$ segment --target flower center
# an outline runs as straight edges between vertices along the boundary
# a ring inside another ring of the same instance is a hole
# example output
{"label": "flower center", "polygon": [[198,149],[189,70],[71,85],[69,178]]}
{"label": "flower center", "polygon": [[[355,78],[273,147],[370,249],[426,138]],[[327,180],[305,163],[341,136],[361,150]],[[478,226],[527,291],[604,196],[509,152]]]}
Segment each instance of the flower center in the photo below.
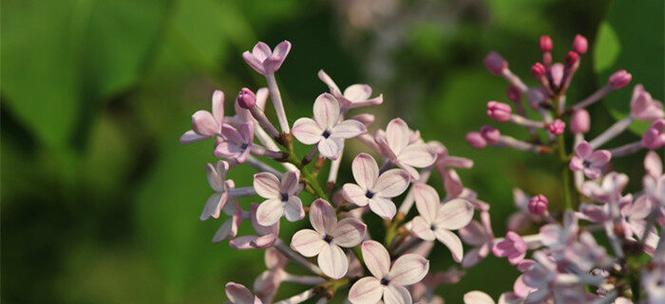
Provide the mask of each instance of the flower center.
{"label": "flower center", "polygon": [[385,277],[380,280],[381,285],[386,286],[390,283],[390,280],[387,278]]}
{"label": "flower center", "polygon": [[289,198],[289,195],[286,193],[280,193],[280,198],[282,202],[287,202]]}
{"label": "flower center", "polygon": [[244,143],[240,146],[242,150],[246,150],[249,146],[249,144],[245,143]]}
{"label": "flower center", "polygon": [[372,199],[374,196],[376,194],[368,190],[365,194],[365,195],[368,199]]}
{"label": "flower center", "polygon": [[330,138],[331,132],[328,130],[324,130],[324,131],[321,136],[327,139],[329,136]]}
{"label": "flower center", "polygon": [[583,165],[585,168],[589,168],[591,166],[591,162],[587,160],[585,160],[583,161]]}
{"label": "flower center", "polygon": [[333,238],[333,237],[327,234],[325,234],[323,238],[324,241],[329,244],[332,242]]}
{"label": "flower center", "polygon": [[431,230],[433,231],[437,229],[437,226],[435,224],[431,224],[430,227]]}

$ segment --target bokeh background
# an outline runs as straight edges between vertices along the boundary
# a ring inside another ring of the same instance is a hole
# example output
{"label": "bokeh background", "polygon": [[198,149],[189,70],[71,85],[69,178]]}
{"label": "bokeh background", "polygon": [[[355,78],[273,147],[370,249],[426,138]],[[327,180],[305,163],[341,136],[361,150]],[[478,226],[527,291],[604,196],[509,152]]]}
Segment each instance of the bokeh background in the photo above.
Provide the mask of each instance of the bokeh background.
{"label": "bokeh background", "polygon": [[[537,39],[543,33],[553,36],[556,58],[564,57],[576,32],[588,36],[591,47],[574,82],[568,101],[579,100],[603,84],[613,70],[624,67],[658,99],[663,99],[663,2],[659,0],[584,1],[522,0],[366,0],[300,0],[2,0],[1,22],[1,142],[2,303],[220,303],[223,299],[223,284],[231,279],[249,285],[264,268],[260,252],[235,252],[226,245],[209,242],[220,222],[200,222],[197,217],[209,193],[203,164],[213,161],[210,144],[180,145],[177,137],[190,127],[190,116],[196,109],[208,109],[212,89],[223,89],[230,101],[242,86],[256,88],[266,84],[240,58],[259,39],[272,45],[287,38],[294,46],[278,75],[291,121],[300,115],[310,115],[313,99],[327,88],[315,76],[322,67],[343,87],[353,83],[368,83],[385,96],[385,105],[374,111],[381,127],[393,116],[401,116],[428,139],[440,140],[455,154],[473,158],[477,167],[460,173],[467,186],[477,190],[492,207],[495,233],[504,234],[505,219],[513,210],[511,188],[518,187],[549,195],[554,202],[560,197],[556,163],[552,159],[500,150],[473,151],[464,143],[464,133],[490,121],[484,116],[484,104],[491,99],[505,100],[505,83],[483,70],[482,57],[494,48],[510,61],[511,68],[532,83],[528,68],[540,57]],[[443,286],[438,290],[449,303],[458,303],[464,293],[480,286],[494,296],[511,287],[515,273],[504,260],[490,258],[468,272],[458,286]],[[595,135],[627,111],[630,88],[592,107]],[[616,161],[617,169],[641,176],[641,155]],[[443,269],[451,264],[449,251],[437,247],[432,257],[434,268]],[[233,173],[238,184],[247,183],[252,172],[246,169]],[[635,133],[622,136],[615,144],[636,140],[642,126],[634,126]],[[503,132],[521,135],[520,130],[502,125]],[[349,178],[347,157],[341,179]],[[290,294],[298,289],[282,288],[281,294]],[[633,178],[631,187],[639,186],[640,178]]]}

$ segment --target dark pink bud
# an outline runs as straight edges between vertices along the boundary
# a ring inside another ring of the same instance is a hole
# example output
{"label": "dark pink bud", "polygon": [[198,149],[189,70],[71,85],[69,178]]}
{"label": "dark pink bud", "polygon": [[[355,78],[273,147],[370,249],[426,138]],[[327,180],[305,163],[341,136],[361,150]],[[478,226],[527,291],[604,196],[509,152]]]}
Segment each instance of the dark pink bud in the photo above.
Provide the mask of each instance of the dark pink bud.
{"label": "dark pink bud", "polygon": [[509,86],[507,92],[507,96],[509,100],[516,103],[520,101],[522,92],[516,87],[514,86]]}
{"label": "dark pink bud", "polygon": [[546,125],[546,127],[550,134],[557,136],[563,134],[563,133],[565,129],[565,122],[559,119],[557,119],[552,122]]}
{"label": "dark pink bud", "polygon": [[544,65],[542,63],[538,62],[534,64],[533,64],[531,68],[531,73],[537,78],[539,78],[546,74],[546,69]]}
{"label": "dark pink bud", "polygon": [[624,87],[629,84],[632,79],[632,75],[625,70],[622,69],[615,72],[609,77],[608,83],[610,87],[616,90],[616,89],[620,89]]}
{"label": "dark pink bud", "polygon": [[579,54],[573,51],[569,51],[565,59],[568,66],[572,66],[576,64],[579,60]]}
{"label": "dark pink bud", "polygon": [[242,88],[240,91],[238,96],[236,100],[237,101],[239,106],[245,109],[250,109],[254,107],[256,103],[256,95],[250,89],[246,88]]}
{"label": "dark pink bud", "polygon": [[507,62],[501,55],[496,52],[492,51],[485,57],[484,62],[486,67],[492,74],[497,75],[501,75],[508,66]]}
{"label": "dark pink bud", "polygon": [[494,120],[500,122],[504,122],[510,120],[512,114],[512,110],[510,105],[503,103],[495,101],[489,101],[487,104],[487,115]]}
{"label": "dark pink bud", "polygon": [[542,35],[539,40],[539,42],[540,48],[542,52],[549,52],[551,51],[553,47],[553,43],[551,37],[547,35]]}
{"label": "dark pink bud", "polygon": [[528,201],[528,210],[531,214],[539,216],[543,215],[547,212],[549,203],[547,198],[543,195],[537,195],[533,197]]}
{"label": "dark pink bud", "polygon": [[482,127],[481,126],[480,133],[481,135],[486,142],[491,145],[497,144],[501,136],[501,134],[499,130],[491,126],[487,125],[486,125]]}
{"label": "dark pink bud", "polygon": [[572,115],[570,129],[573,134],[583,134],[588,132],[590,128],[590,116],[588,112],[583,109],[575,110]]}
{"label": "dark pink bud", "polygon": [[479,149],[483,148],[487,146],[487,142],[486,141],[483,137],[480,132],[469,132],[465,137],[466,141],[474,148]]}
{"label": "dark pink bud", "polygon": [[575,36],[572,47],[574,51],[581,55],[586,53],[588,49],[588,44],[587,39],[583,36],[579,34]]}

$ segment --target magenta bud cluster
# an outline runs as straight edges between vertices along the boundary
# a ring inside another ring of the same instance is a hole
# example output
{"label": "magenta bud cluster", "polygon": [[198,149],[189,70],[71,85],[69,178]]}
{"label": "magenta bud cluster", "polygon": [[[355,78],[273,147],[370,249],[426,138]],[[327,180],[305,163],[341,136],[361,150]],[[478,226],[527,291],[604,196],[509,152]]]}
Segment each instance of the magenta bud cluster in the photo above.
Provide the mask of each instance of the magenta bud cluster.
{"label": "magenta bud cluster", "polygon": [[530,198],[528,202],[528,211],[532,214],[537,216],[541,216],[547,214],[549,202],[546,196],[540,194]]}

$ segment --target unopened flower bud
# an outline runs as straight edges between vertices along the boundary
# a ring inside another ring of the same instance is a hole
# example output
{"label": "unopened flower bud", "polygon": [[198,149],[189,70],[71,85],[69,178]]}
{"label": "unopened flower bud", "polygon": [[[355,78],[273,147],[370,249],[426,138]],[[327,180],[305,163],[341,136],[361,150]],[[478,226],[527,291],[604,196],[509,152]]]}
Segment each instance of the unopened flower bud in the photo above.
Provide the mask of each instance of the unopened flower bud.
{"label": "unopened flower bud", "polygon": [[249,109],[253,108],[256,104],[256,95],[250,89],[246,88],[242,88],[239,93],[237,99],[236,99],[239,106],[245,109]]}
{"label": "unopened flower bud", "polygon": [[512,85],[508,87],[507,94],[508,99],[516,103],[520,101],[522,92],[516,86],[512,86]]}
{"label": "unopened flower bud", "polygon": [[572,115],[570,129],[573,134],[583,134],[588,132],[590,128],[590,116],[588,112],[583,109],[575,110]]}
{"label": "unopened flower bud", "polygon": [[542,52],[549,52],[551,51],[553,47],[553,43],[551,37],[547,35],[542,35],[539,40],[539,45]]}
{"label": "unopened flower bud", "polygon": [[578,34],[574,39],[572,47],[575,52],[579,54],[584,54],[587,52],[588,48],[588,43],[587,39],[583,36]]}
{"label": "unopened flower bud", "polygon": [[544,65],[542,63],[538,62],[534,64],[533,64],[531,68],[531,73],[537,78],[539,78],[546,74],[546,69]]}
{"label": "unopened flower bud", "polygon": [[565,129],[565,122],[559,119],[557,119],[552,122],[546,125],[546,127],[550,134],[557,136],[563,134],[563,133]]}
{"label": "unopened flower bud", "polygon": [[573,51],[569,51],[565,59],[568,66],[572,66],[576,64],[579,60],[579,54]]}
{"label": "unopened flower bud", "polygon": [[495,101],[489,101],[487,104],[487,115],[494,120],[501,122],[504,122],[510,120],[512,114],[512,110],[510,105],[503,103]]}
{"label": "unopened flower bud", "polygon": [[465,138],[468,144],[472,146],[474,148],[479,149],[483,148],[487,146],[487,142],[486,141],[483,137],[480,132],[468,132]]}
{"label": "unopened flower bud", "polygon": [[504,69],[508,68],[508,63],[501,55],[496,52],[492,51],[485,57],[484,62],[487,69],[493,74],[498,76],[502,74]]}
{"label": "unopened flower bud", "polygon": [[533,197],[528,201],[528,206],[527,204],[528,210],[529,212],[534,215],[541,216],[545,214],[547,212],[549,203],[547,198],[543,195],[540,195],[540,194]]}
{"label": "unopened flower bud", "polygon": [[497,144],[501,136],[501,134],[499,130],[491,126],[487,125],[486,125],[482,127],[481,126],[480,133],[482,137],[487,143],[488,144],[492,145]]}
{"label": "unopened flower bud", "polygon": [[622,69],[615,72],[609,77],[608,83],[612,89],[620,89],[624,87],[629,84],[632,79],[632,75],[625,70]]}

